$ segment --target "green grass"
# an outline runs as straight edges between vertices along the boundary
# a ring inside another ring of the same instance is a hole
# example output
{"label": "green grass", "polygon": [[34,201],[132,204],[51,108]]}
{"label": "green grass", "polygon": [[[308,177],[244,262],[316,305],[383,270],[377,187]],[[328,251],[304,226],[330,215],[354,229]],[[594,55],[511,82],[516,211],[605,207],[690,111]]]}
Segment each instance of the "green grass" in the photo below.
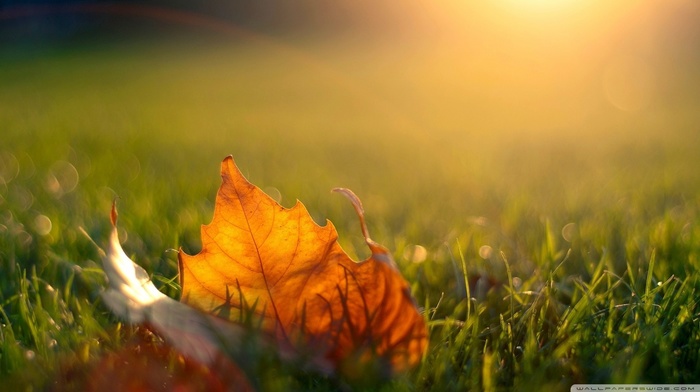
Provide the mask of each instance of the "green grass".
{"label": "green grass", "polygon": [[[393,381],[364,380],[364,388],[394,390],[567,390],[572,383],[700,383],[700,141],[694,104],[683,108],[659,105],[643,113],[621,113],[592,97],[580,98],[592,116],[554,129],[523,115],[525,108],[485,106],[483,111],[458,106],[479,101],[479,91],[440,90],[436,78],[478,80],[434,59],[418,60],[404,48],[385,50],[349,43],[332,45],[304,42],[285,45],[262,39],[204,44],[196,39],[131,43],[81,43],[31,53],[7,48],[0,55],[0,383],[21,390],[81,390],[126,358],[137,361],[139,352],[149,353],[169,383],[177,383],[177,372],[195,372],[207,383],[207,375],[162,349],[158,339],[140,328],[121,325],[100,302],[99,289],[105,285],[96,247],[82,230],[103,247],[109,231],[109,207],[116,195],[120,198],[120,229],[126,252],[153,275],[155,283],[169,296],[178,297],[176,248],[192,253],[199,249],[199,226],[211,220],[220,160],[230,153],[251,181],[271,193],[279,193],[286,207],[301,199],[318,222],[332,219],[349,254],[366,257],[358,222],[347,201],[328,192],[335,186],[351,187],[363,200],[372,237],[391,249],[429,323],[431,344],[420,367]],[[334,389],[338,384],[271,359],[262,359],[251,381],[263,389]],[[526,109],[537,119],[558,108],[554,100]],[[419,264],[410,259],[415,244],[427,248],[427,258]]]}

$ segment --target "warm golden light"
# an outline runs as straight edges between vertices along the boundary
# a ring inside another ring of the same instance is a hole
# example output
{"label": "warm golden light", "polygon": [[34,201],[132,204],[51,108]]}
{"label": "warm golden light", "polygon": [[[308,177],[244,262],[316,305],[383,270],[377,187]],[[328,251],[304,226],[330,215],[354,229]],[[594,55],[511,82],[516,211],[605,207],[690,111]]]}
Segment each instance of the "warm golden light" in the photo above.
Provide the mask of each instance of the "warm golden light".
{"label": "warm golden light", "polygon": [[603,79],[605,94],[609,102],[617,108],[626,111],[634,111],[643,109],[649,105],[652,98],[654,87],[654,78],[653,71],[649,64],[641,58],[627,57],[621,57],[612,60],[605,70]]}
{"label": "warm golden light", "polygon": [[502,6],[516,9],[517,11],[529,13],[544,13],[559,12],[567,10],[569,8],[580,5],[584,1],[578,0],[501,0]]}
{"label": "warm golden light", "polygon": [[662,2],[651,0],[626,0],[614,1],[592,0],[497,0],[486,2],[467,2],[460,0],[443,0],[430,8],[430,20],[440,22],[432,25],[436,39],[431,42],[430,50],[413,49],[427,55],[418,59],[425,62],[424,67],[409,79],[412,84],[426,83],[420,90],[439,98],[435,107],[423,106],[427,116],[433,116],[447,128],[459,129],[459,124],[448,124],[448,112],[458,112],[464,107],[472,109],[475,115],[467,120],[486,129],[559,130],[592,129],[590,122],[602,123],[622,112],[639,115],[661,108],[668,85],[678,78],[672,68],[678,66],[680,57],[670,60],[671,56],[686,56],[694,35],[690,18],[680,18],[698,7],[685,0]]}

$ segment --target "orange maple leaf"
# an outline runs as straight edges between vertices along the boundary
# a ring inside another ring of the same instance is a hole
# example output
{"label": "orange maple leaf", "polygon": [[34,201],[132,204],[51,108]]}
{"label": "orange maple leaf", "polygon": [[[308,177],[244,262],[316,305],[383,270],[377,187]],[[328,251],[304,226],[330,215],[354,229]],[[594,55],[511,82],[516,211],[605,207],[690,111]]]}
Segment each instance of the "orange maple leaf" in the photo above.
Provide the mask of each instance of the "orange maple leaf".
{"label": "orange maple leaf", "polygon": [[329,220],[324,227],[315,223],[301,202],[289,209],[284,208],[247,180],[238,169],[230,156],[222,162],[221,173],[223,181],[217,195],[214,216],[211,224],[202,226],[203,250],[193,257],[180,251],[179,256],[182,302],[207,312],[215,312],[233,321],[239,321],[248,311],[259,315],[263,331],[273,336],[280,345],[301,354],[321,357],[330,364],[331,371],[355,361],[364,362],[378,358],[388,373],[399,372],[419,362],[427,345],[427,332],[423,317],[418,313],[407,284],[397,269],[388,250],[371,240],[367,234],[360,200],[347,189],[336,189],[351,199],[360,218],[364,236],[373,254],[366,261],[355,262],[346,254],[337,241],[337,232]]}

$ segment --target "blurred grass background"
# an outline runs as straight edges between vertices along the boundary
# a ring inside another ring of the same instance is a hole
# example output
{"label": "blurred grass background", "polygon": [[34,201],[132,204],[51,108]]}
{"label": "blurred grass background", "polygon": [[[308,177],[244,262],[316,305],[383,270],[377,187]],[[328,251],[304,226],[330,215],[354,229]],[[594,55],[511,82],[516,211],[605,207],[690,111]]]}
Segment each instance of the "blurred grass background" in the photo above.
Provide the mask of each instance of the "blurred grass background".
{"label": "blurred grass background", "polygon": [[[121,236],[127,253],[147,269],[164,292],[177,297],[175,248],[194,253],[199,249],[199,226],[211,220],[220,160],[231,153],[247,178],[289,207],[300,198],[317,222],[333,221],[348,252],[359,258],[367,257],[354,213],[344,200],[328,193],[335,186],[351,187],[363,200],[373,238],[391,249],[431,323],[433,345],[422,367],[390,388],[486,389],[540,387],[544,382],[565,391],[572,382],[698,382],[700,230],[700,148],[698,34],[693,19],[700,9],[692,2],[584,6],[573,1],[569,8],[504,1],[497,6],[463,6],[451,1],[422,14],[388,7],[360,28],[372,6],[354,8],[349,28],[312,27],[275,29],[178,11],[178,18],[118,14],[107,29],[94,31],[94,21],[57,40],[16,26],[30,17],[3,9],[3,46],[0,50],[0,301],[0,376],[22,387],[81,389],[88,373],[135,332],[123,329],[100,304],[96,293],[102,279],[97,252],[80,228],[101,245],[107,237],[110,202],[119,196]],[[92,20],[93,13],[80,11],[81,20]]]}

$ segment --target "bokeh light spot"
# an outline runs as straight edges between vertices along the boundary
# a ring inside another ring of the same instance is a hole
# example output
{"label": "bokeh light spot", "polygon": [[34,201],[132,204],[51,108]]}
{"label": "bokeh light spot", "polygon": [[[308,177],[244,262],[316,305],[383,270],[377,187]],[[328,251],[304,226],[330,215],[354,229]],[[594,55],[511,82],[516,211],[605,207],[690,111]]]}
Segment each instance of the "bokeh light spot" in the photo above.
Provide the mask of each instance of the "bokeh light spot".
{"label": "bokeh light spot", "polygon": [[513,286],[515,289],[519,289],[522,284],[522,279],[518,277],[513,277],[512,282]]}
{"label": "bokeh light spot", "polygon": [[33,204],[35,199],[33,194],[29,190],[24,187],[20,186],[15,186],[10,189],[10,193],[8,197],[9,202],[17,207],[19,211],[25,211],[29,209]]}
{"label": "bokeh light spot", "polygon": [[478,252],[480,257],[483,259],[488,259],[492,256],[493,250],[491,246],[487,245],[484,245],[480,247]]}
{"label": "bokeh light spot", "polygon": [[575,223],[572,222],[567,224],[562,228],[561,234],[565,241],[570,242],[572,242],[573,239],[577,229],[577,227]]}
{"label": "bokeh light spot", "polygon": [[7,185],[3,179],[1,177],[0,179],[0,204],[2,204],[5,199],[5,197],[3,196],[7,195],[8,191],[8,189]]}
{"label": "bokeh light spot", "polygon": [[27,232],[21,229],[19,231],[15,233],[15,237],[20,247],[25,248],[29,247],[33,241],[33,237]]}
{"label": "bokeh light spot", "polygon": [[19,163],[16,157],[12,154],[8,152],[2,151],[0,154],[0,182],[7,183],[11,182],[14,178],[18,175],[20,167]]}
{"label": "bokeh light spot", "polygon": [[39,235],[45,236],[49,234],[52,228],[52,224],[51,219],[44,215],[38,215],[34,220],[34,228]]}
{"label": "bokeh light spot", "polygon": [[126,159],[121,163],[124,165],[123,172],[128,174],[128,181],[131,182],[137,179],[141,172],[141,164],[140,160],[136,156],[132,154]]}
{"label": "bokeh light spot", "polygon": [[610,62],[604,71],[603,80],[604,90],[606,97],[610,104],[623,111],[637,111],[646,108],[650,103],[653,97],[654,85],[654,72],[650,65],[642,59],[634,57],[625,56],[617,58]]}
{"label": "bokeh light spot", "polygon": [[418,264],[423,263],[427,258],[428,253],[426,248],[420,245],[408,245],[404,250],[403,255],[404,259],[412,262]]}
{"label": "bokeh light spot", "polygon": [[273,187],[267,187],[262,191],[278,203],[281,203],[282,197],[281,193],[277,188]]}
{"label": "bokeh light spot", "polygon": [[482,227],[487,225],[488,224],[488,220],[487,218],[482,216],[477,216],[479,217],[473,217],[471,221],[475,224]]}
{"label": "bokeh light spot", "polygon": [[71,163],[64,161],[57,161],[52,166],[46,181],[46,189],[55,196],[59,198],[63,196],[64,194],[72,192],[77,186],[79,182],[79,175],[77,170]]}

